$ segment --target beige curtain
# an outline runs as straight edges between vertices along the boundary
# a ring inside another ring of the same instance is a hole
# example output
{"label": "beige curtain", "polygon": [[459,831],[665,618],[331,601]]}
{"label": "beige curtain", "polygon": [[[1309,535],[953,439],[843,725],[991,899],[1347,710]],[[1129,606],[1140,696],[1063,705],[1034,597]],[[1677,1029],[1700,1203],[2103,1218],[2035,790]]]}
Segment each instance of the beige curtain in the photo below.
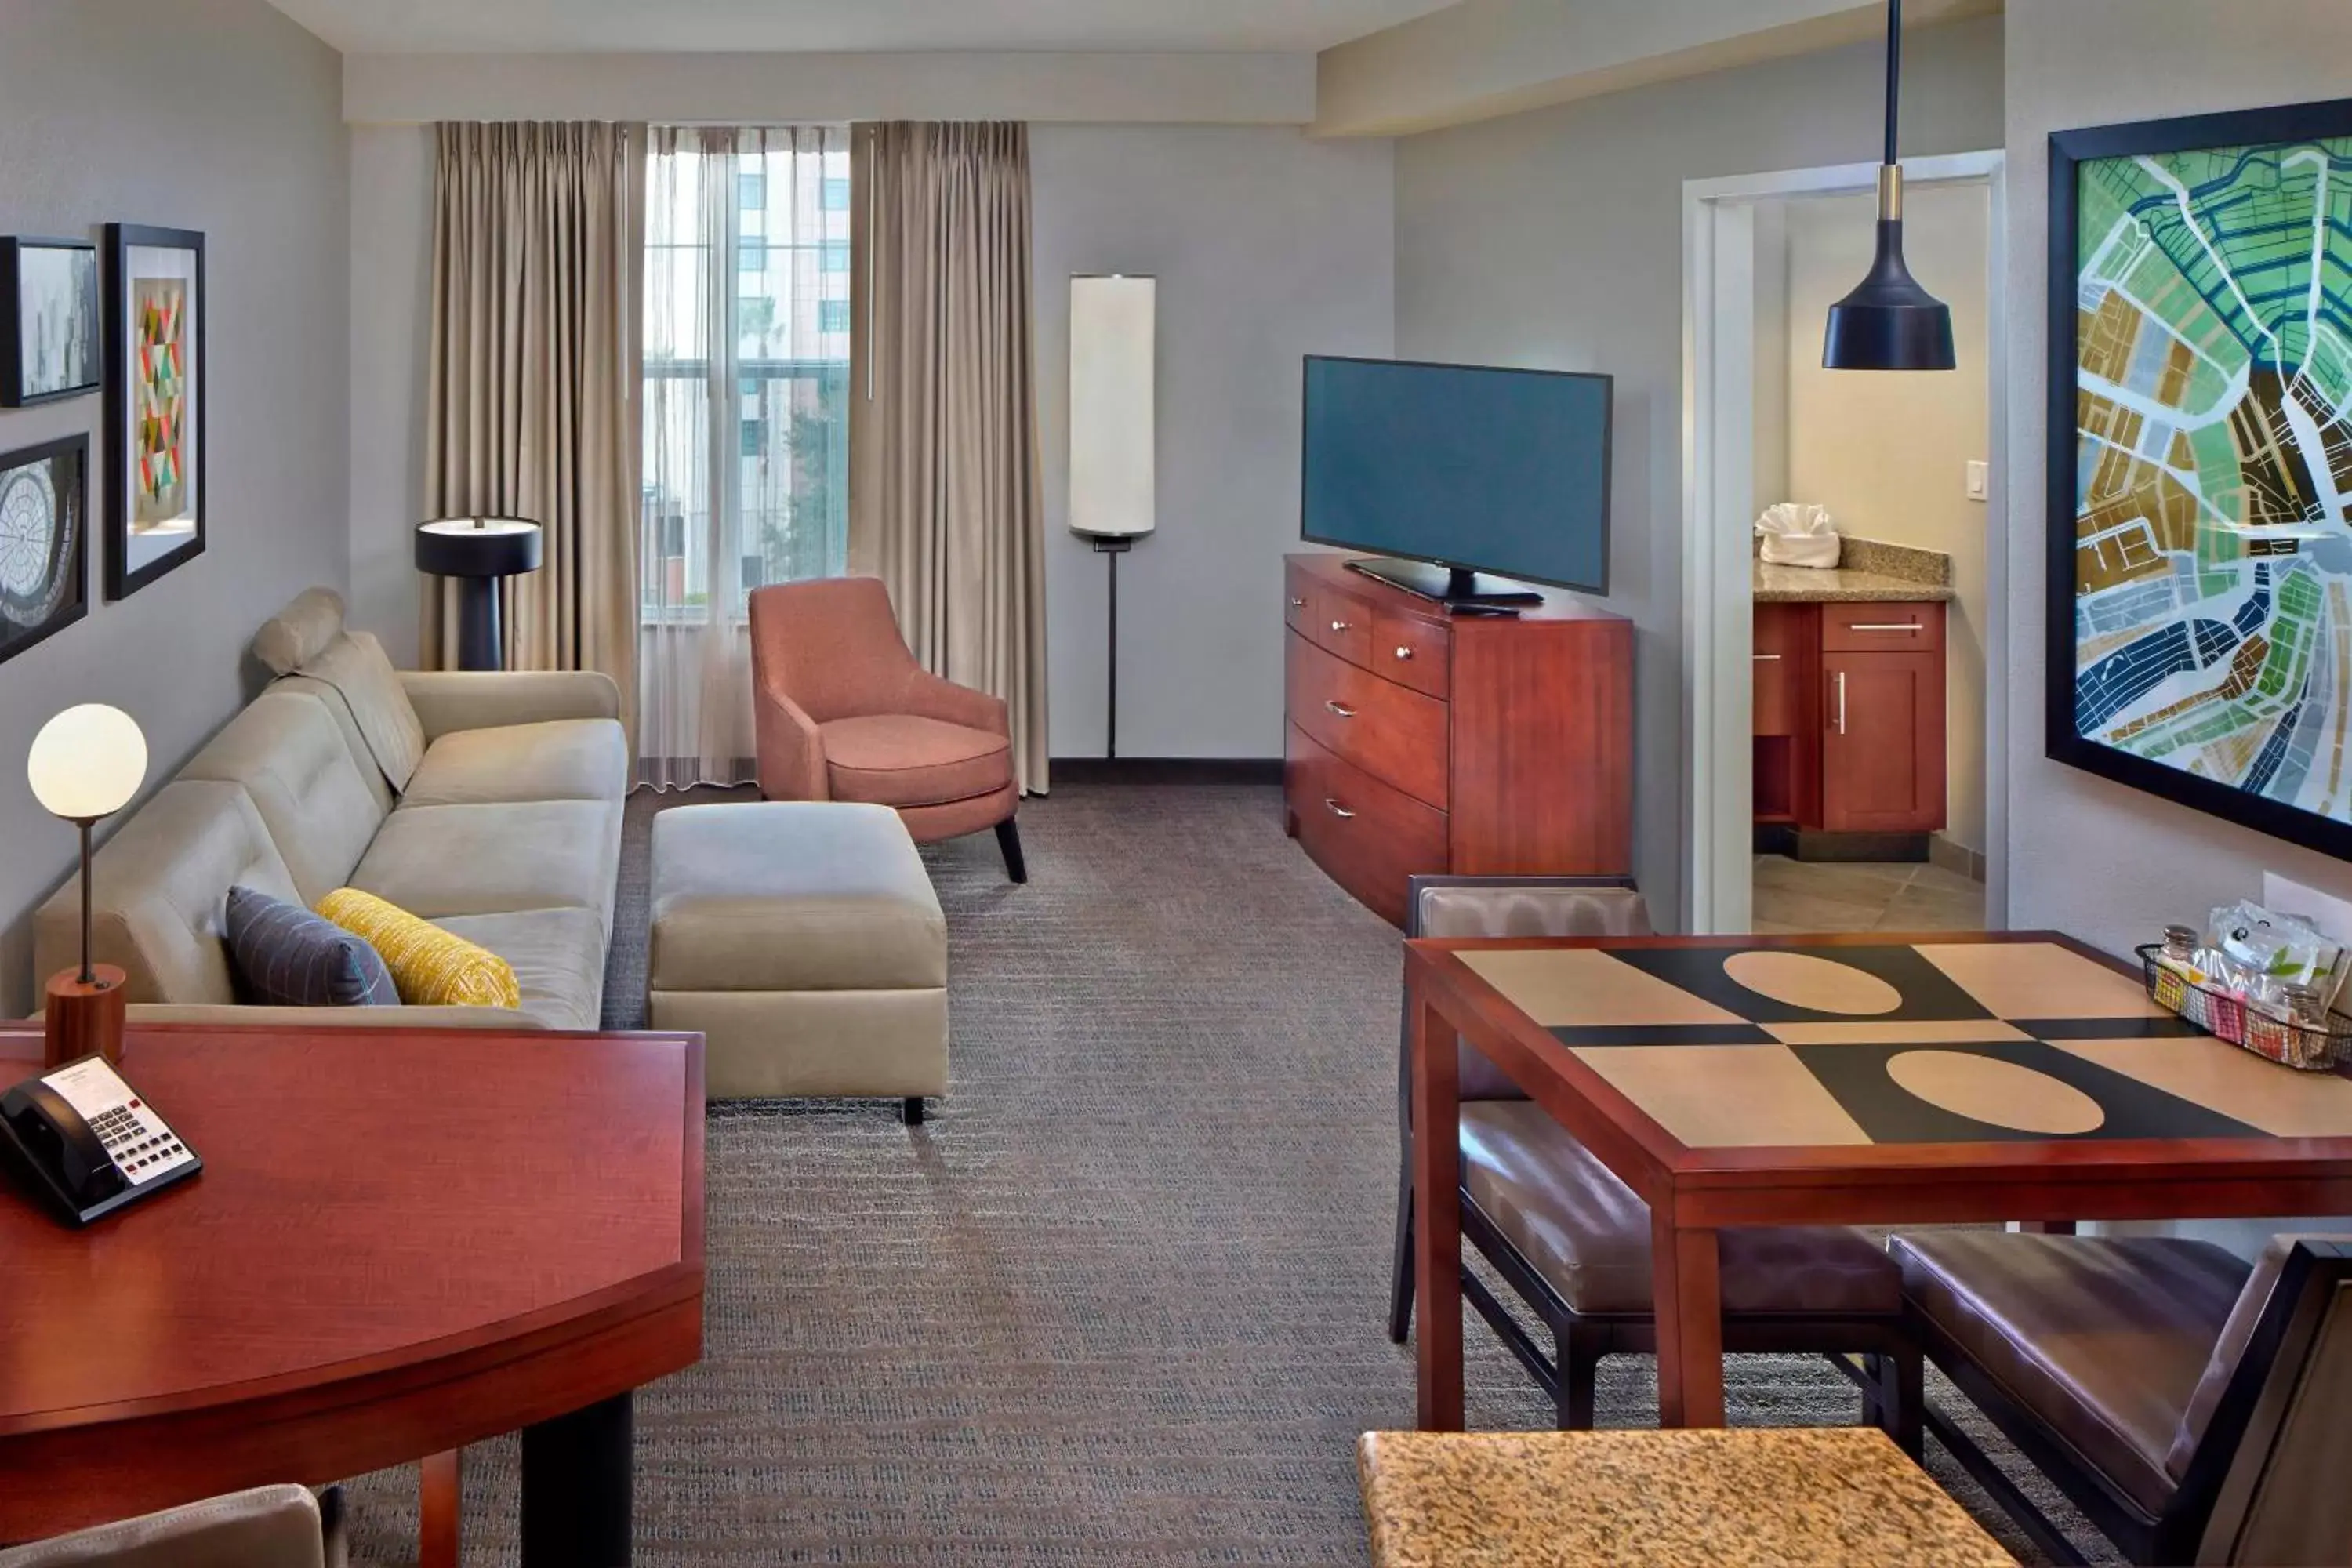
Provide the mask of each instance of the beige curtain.
{"label": "beige curtain", "polygon": [[[443,123],[438,126],[425,504],[432,515],[495,514],[534,519],[545,527],[542,570],[509,582],[504,607],[511,669],[602,669],[619,683],[625,710],[635,707],[637,614],[635,580],[638,477],[638,256],[642,247],[643,128],[604,123]],[[453,668],[457,652],[454,590],[423,594],[421,647],[427,668]]]}
{"label": "beige curtain", "polygon": [[1007,700],[1016,771],[1024,790],[1040,794],[1047,787],[1043,521],[1035,427],[1032,326],[1030,181],[1026,127],[1016,123],[887,123],[853,128],[853,320],[848,549],[852,569],[883,578],[914,655],[934,673]]}

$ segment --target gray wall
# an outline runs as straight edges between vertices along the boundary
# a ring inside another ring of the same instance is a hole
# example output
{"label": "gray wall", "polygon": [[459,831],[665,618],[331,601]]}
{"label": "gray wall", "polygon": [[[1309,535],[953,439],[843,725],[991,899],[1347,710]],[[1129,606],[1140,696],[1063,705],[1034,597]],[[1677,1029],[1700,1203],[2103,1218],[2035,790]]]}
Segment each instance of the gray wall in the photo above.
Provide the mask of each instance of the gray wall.
{"label": "gray wall", "polygon": [[[99,542],[91,541],[89,617],[0,668],[0,1012],[19,1016],[33,1005],[28,914],[72,867],[72,830],[41,813],[24,781],[22,760],[38,726],[55,710],[79,701],[108,701],[133,714],[149,737],[151,790],[236,709],[257,679],[244,649],[257,624],[303,586],[346,581],[347,195],[339,57],[262,0],[0,0],[0,233],[97,237],[110,219],[196,229],[206,233],[206,553],[118,605],[102,603]],[[83,430],[92,437],[91,516],[102,515],[101,395],[0,414],[0,450]]]}
{"label": "gray wall", "polygon": [[1107,562],[1066,530],[1068,276],[1119,270],[1159,277],[1158,531],[1120,562],[1119,753],[1128,757],[1278,757],[1282,750],[1281,554],[1297,545],[1301,356],[1307,353],[1389,353],[1393,309],[1391,147],[1386,142],[1315,142],[1288,128],[1037,125],[1032,129],[1040,442],[1046,488],[1050,725],[1055,756],[1104,754]]}
{"label": "gray wall", "polygon": [[[1879,140],[1881,54],[1864,44],[1399,141],[1396,155],[1397,353],[1409,357],[1611,372],[1616,378],[1612,605],[1637,622],[1635,870],[1657,916],[1678,927],[1685,834],[1680,659],[1683,357],[1681,184],[1689,179],[1873,160]],[[1904,150],[1911,155],[1973,150],[2000,143],[2002,23],[1994,17],[1914,33],[1906,62]]]}
{"label": "gray wall", "polygon": [[[1160,278],[1159,532],[1122,562],[1120,752],[1132,756],[1278,757],[1281,748],[1279,555],[1297,542],[1299,356],[1307,352],[1387,353],[1393,314],[1391,151],[1387,142],[1317,142],[1286,127],[1037,124],[1032,132],[1039,442],[1046,489],[1049,721],[1055,755],[1101,755],[1104,737],[1105,562],[1066,531],[1067,276],[1078,271],[1153,272]],[[430,130],[416,125],[352,127],[351,260],[354,300],[350,499],[352,615],[404,662],[415,655],[417,579],[406,552],[419,501],[431,210]]]}

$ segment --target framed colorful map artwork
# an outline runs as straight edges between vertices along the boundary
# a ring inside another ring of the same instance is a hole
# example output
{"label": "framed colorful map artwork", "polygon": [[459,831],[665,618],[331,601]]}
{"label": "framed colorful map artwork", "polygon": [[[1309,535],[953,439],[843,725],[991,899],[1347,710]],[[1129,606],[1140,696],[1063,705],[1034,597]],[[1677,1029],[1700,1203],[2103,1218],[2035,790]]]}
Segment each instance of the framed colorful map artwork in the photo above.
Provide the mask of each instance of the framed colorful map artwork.
{"label": "framed colorful map artwork", "polygon": [[121,599],[199,554],[205,549],[205,334],[204,237],[201,233],[115,224],[107,226],[108,297],[106,584],[109,598]]}
{"label": "framed colorful map artwork", "polygon": [[2051,138],[2046,751],[2053,759],[2338,857],[2352,858],[2352,100],[2054,133]]}

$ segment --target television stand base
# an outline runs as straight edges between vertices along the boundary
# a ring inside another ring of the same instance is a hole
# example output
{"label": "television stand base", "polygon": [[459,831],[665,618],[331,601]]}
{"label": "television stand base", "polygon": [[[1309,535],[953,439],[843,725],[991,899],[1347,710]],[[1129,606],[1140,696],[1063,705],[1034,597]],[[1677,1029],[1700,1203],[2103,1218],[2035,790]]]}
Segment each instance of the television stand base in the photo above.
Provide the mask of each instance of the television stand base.
{"label": "television stand base", "polygon": [[1526,588],[1500,586],[1507,579],[1482,578],[1474,571],[1395,558],[1373,557],[1346,561],[1349,568],[1446,607],[1479,613],[1509,613],[1514,607],[1541,605],[1544,596]]}

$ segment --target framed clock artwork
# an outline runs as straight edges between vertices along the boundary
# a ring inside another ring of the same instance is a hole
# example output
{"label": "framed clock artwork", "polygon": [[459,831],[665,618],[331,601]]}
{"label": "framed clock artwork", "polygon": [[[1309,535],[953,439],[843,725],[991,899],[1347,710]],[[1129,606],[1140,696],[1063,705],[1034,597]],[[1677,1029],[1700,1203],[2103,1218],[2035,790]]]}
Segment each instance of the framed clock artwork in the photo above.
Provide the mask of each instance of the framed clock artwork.
{"label": "framed clock artwork", "polygon": [[0,662],[14,657],[86,615],[88,437],[79,435],[0,456]]}

